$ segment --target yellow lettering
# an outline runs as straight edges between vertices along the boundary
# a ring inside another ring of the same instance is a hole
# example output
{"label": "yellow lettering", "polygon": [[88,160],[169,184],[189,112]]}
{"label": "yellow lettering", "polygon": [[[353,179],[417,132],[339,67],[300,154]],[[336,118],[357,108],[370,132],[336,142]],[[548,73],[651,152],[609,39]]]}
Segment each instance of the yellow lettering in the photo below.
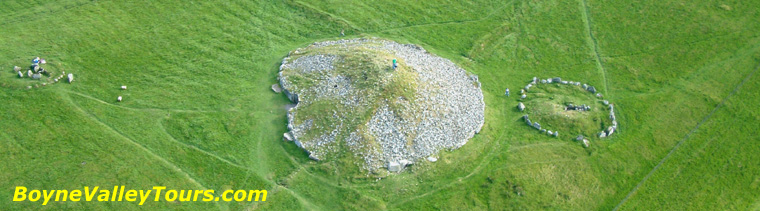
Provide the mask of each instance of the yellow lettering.
{"label": "yellow lettering", "polygon": [[233,190],[227,190],[223,192],[222,197],[222,198],[224,201],[228,201],[228,202],[232,200],[232,198],[228,198],[227,195],[229,193],[233,193]]}
{"label": "yellow lettering", "polygon": [[153,189],[158,191],[156,193],[155,201],[159,201],[160,195],[161,190],[163,190],[167,188],[164,186],[154,186]]}
{"label": "yellow lettering", "polygon": [[43,206],[47,204],[52,197],[53,193],[54,195],[55,190],[47,191],[48,190],[44,190],[42,191],[43,195],[43,204],[42,204]]}
{"label": "yellow lettering", "polygon": [[25,200],[27,196],[26,194],[27,188],[23,186],[16,186],[14,193],[13,201],[23,201]]}
{"label": "yellow lettering", "polygon": [[[67,190],[57,190],[55,201],[66,201],[67,199],[68,194],[69,196],[69,191]],[[60,197],[62,195],[63,193],[63,196],[61,200]]]}
{"label": "yellow lettering", "polygon": [[245,198],[245,194],[247,193],[243,190],[239,190],[235,192],[233,196],[235,201],[243,201]]}
{"label": "yellow lettering", "polygon": [[253,195],[255,195],[255,201],[259,201],[260,194],[261,196],[261,201],[266,201],[267,191],[268,190],[250,190],[249,192],[248,199],[246,200],[251,201]]}
{"label": "yellow lettering", "polygon": [[137,195],[137,191],[133,190],[128,190],[127,192],[126,190],[125,199],[128,201],[132,202],[136,200],[136,198],[135,198]]}
{"label": "yellow lettering", "polygon": [[71,201],[75,201],[76,202],[80,201],[82,193],[80,190],[72,190],[70,194],[69,195]]}
{"label": "yellow lettering", "polygon": [[[175,201],[177,198],[177,191],[175,190],[168,190],[165,195],[165,199],[168,201]],[[172,195],[171,197],[169,196]]]}
{"label": "yellow lettering", "polygon": [[149,190],[145,192],[142,190],[138,191],[140,192],[140,201],[139,205],[143,205],[143,204],[147,199],[150,194],[150,192],[153,190]]}
{"label": "yellow lettering", "polygon": [[39,190],[31,190],[29,193],[28,197],[29,201],[31,201],[35,202],[39,200],[42,194],[41,193]]}
{"label": "yellow lettering", "polygon": [[204,196],[203,201],[207,201],[205,202],[212,201],[214,199],[213,192],[214,194],[214,190],[206,190],[203,192]]}
{"label": "yellow lettering", "polygon": [[93,198],[99,187],[97,186],[96,185],[90,193],[89,187],[85,186],[85,201],[92,201]]}

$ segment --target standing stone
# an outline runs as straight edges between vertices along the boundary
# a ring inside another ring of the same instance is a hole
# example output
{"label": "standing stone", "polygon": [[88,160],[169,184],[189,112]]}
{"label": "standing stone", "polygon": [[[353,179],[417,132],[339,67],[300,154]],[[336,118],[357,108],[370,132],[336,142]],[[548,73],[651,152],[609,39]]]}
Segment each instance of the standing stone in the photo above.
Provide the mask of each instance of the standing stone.
{"label": "standing stone", "polygon": [[32,79],[39,80],[41,79],[41,74],[39,73],[35,73],[32,75]]}
{"label": "standing stone", "polygon": [[121,86],[122,91],[123,90],[126,90],[127,88],[127,86]]}
{"label": "standing stone", "polygon": [[560,83],[562,81],[560,77],[555,77],[551,80],[555,83]]}
{"label": "standing stone", "polygon": [[283,134],[284,140],[287,141],[293,141],[293,138],[290,132],[287,132]]}
{"label": "standing stone", "polygon": [[577,86],[580,86],[582,84],[579,82],[575,82],[576,87]]}
{"label": "standing stone", "polygon": [[529,119],[528,115],[524,115],[523,118],[525,121],[528,121]]}
{"label": "standing stone", "polygon": [[118,102],[121,102],[122,100],[122,96],[118,96],[117,99]]}
{"label": "standing stone", "polygon": [[533,127],[539,130],[541,129],[541,125],[537,122],[534,122],[533,125]]}
{"label": "standing stone", "polygon": [[603,131],[599,133],[599,138],[605,138],[607,136],[605,132]]}
{"label": "standing stone", "polygon": [[575,140],[578,141],[582,141],[584,139],[583,135],[578,135]]}
{"label": "standing stone", "polygon": [[525,90],[523,89],[521,89],[520,92],[521,96],[523,94],[525,94]]}
{"label": "standing stone", "polygon": [[553,135],[553,132],[551,130],[547,130],[547,134],[549,135]]}
{"label": "standing stone", "polygon": [[584,140],[583,138],[582,143],[584,147],[584,148],[588,148],[589,146],[589,141],[585,139]]}
{"label": "standing stone", "polygon": [[68,77],[68,82],[71,83],[74,81],[74,77],[73,74],[69,73],[67,77]]}
{"label": "standing stone", "polygon": [[526,124],[529,126],[533,126],[530,120],[528,119],[526,119]]}
{"label": "standing stone", "polygon": [[594,86],[588,86],[590,87],[586,88],[588,91],[592,93],[596,93],[597,91]]}
{"label": "standing stone", "polygon": [[22,68],[18,66],[14,66],[14,71],[20,71],[21,69]]}
{"label": "standing stone", "polygon": [[19,78],[23,78],[24,76],[22,72],[18,71]]}
{"label": "standing stone", "polygon": [[547,83],[547,80],[543,79],[541,81],[542,85],[543,84]]}
{"label": "standing stone", "polygon": [[561,81],[561,84],[567,85],[569,82],[567,81]]}
{"label": "standing stone", "polygon": [[558,131],[554,131],[553,135],[554,137],[558,137]]}
{"label": "standing stone", "polygon": [[533,77],[532,82],[530,83],[535,84],[538,82],[538,78],[537,77]]}
{"label": "standing stone", "polygon": [[527,96],[528,95],[524,94],[521,96],[521,99],[525,99]]}
{"label": "standing stone", "polygon": [[525,105],[521,102],[519,102],[517,107],[519,111],[524,111],[525,107]]}
{"label": "standing stone", "polygon": [[603,103],[605,106],[609,105],[609,101],[605,100],[603,100]]}
{"label": "standing stone", "polygon": [[544,129],[541,129],[540,132],[542,133],[544,133],[548,130]]}

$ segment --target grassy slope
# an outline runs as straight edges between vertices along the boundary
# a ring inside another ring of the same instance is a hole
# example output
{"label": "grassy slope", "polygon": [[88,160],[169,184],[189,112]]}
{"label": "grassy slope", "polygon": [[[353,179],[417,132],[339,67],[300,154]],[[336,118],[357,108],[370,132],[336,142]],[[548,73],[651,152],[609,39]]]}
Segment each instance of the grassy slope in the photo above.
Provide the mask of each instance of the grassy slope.
{"label": "grassy slope", "polygon": [[[724,98],[727,102],[701,124],[621,207],[625,209],[687,208],[736,209],[758,207],[757,140],[757,74],[732,96],[728,94],[758,65],[760,45],[757,4],[745,2],[659,2],[629,3],[596,1],[444,2],[407,3],[311,1],[307,3],[230,1],[226,3],[184,2],[0,1],[0,90],[0,138],[0,149],[2,198],[10,199],[12,186],[25,185],[31,188],[71,189],[85,185],[146,187],[164,185],[176,188],[268,188],[271,192],[266,203],[187,203],[151,202],[145,208],[206,208],[235,209],[253,207],[288,209],[319,208],[463,208],[515,209],[519,208],[610,209],[619,204],[679,141],[683,140]],[[442,154],[439,162],[418,164],[412,171],[376,182],[352,178],[341,173],[334,163],[314,163],[294,146],[280,141],[285,128],[285,97],[270,92],[280,60],[289,51],[314,41],[336,37],[341,27],[351,36],[360,33],[420,44],[430,51],[450,59],[480,76],[487,105],[484,130],[462,149]],[[512,109],[517,100],[503,98],[503,88],[523,86],[533,76],[556,76],[608,87],[605,96],[616,103],[621,132],[606,142],[597,142],[590,148],[536,134],[519,120],[520,114]],[[62,84],[26,91],[10,70],[13,65],[39,54],[78,76],[75,85]],[[45,208],[138,208],[129,203],[64,203]],[[0,207],[35,208],[39,203],[2,201]],[[125,102],[114,104],[116,95],[125,95]],[[130,85],[127,91],[118,90],[119,85]]]}

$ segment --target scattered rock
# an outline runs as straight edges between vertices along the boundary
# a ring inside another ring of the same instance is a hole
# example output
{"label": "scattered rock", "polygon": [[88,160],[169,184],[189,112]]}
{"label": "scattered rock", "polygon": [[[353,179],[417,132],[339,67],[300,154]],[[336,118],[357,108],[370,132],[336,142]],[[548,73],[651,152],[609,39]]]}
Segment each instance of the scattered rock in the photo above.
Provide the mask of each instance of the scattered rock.
{"label": "scattered rock", "polygon": [[271,88],[275,93],[281,93],[282,90],[279,84],[273,84],[272,83]]}
{"label": "scattered rock", "polygon": [[39,73],[33,73],[31,78],[36,80],[40,80],[41,78],[41,74]]}
{"label": "scattered rock", "polygon": [[426,159],[430,162],[436,162],[438,159],[435,157],[431,156]]}
{"label": "scattered rock", "polygon": [[575,140],[578,141],[582,141],[584,138],[584,136],[582,135],[578,135]]}

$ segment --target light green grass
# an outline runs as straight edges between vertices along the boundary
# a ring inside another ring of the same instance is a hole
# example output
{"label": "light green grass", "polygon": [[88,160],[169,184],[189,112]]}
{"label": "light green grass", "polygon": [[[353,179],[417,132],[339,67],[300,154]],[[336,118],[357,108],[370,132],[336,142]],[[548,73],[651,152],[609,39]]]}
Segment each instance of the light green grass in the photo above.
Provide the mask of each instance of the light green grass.
{"label": "light green grass", "polygon": [[[745,1],[666,1],[626,2],[602,0],[555,1],[396,1],[163,1],[0,1],[0,188],[1,208],[13,210],[42,209],[182,209],[186,210],[263,208],[279,210],[396,209],[519,209],[610,210],[632,192],[620,209],[714,210],[757,209],[760,196],[757,150],[758,124],[757,99],[758,73],[729,95],[760,63],[760,17],[757,3]],[[285,97],[271,92],[281,60],[290,51],[316,41],[337,39],[342,28],[349,37],[372,36],[417,44],[480,76],[486,104],[486,122],[482,131],[459,150],[441,153],[438,163],[419,162],[407,172],[376,181],[345,172],[334,162],[313,162],[295,145],[281,141],[286,128]],[[504,88],[517,89],[533,76],[573,78],[594,85],[606,84],[605,97],[614,102],[620,127],[616,134],[585,149],[572,142],[554,139],[526,127],[514,107],[518,100],[502,96]],[[160,185],[181,189],[271,189],[266,203],[151,202],[139,207],[134,203],[59,202],[42,207],[36,202],[11,202],[12,189],[19,184],[31,188],[62,189],[122,185],[137,189]],[[35,56],[41,56],[77,78],[77,82],[24,90],[29,81],[17,78],[13,65],[24,67]],[[680,141],[681,145],[655,171],[651,171]],[[724,102],[711,117],[707,115]],[[114,101],[121,94],[123,102]]]}

